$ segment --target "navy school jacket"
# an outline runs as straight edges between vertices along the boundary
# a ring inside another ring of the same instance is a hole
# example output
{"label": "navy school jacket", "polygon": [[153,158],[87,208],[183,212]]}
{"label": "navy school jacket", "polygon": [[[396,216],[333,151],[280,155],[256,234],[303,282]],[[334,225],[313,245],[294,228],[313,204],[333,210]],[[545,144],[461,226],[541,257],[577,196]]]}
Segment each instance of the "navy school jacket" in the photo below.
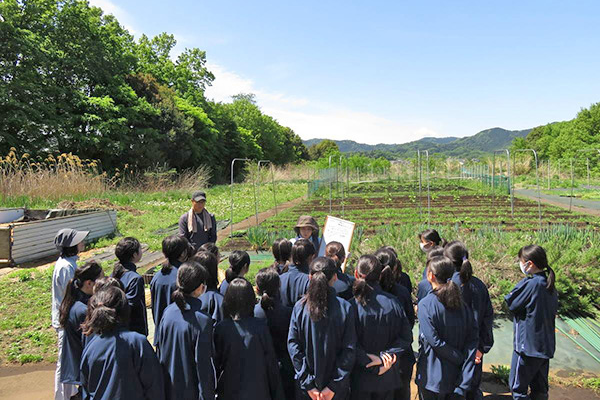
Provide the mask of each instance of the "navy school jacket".
{"label": "navy school jacket", "polygon": [[[376,283],[364,306],[354,298],[351,301],[357,313],[356,325],[358,342],[356,352],[356,361],[352,375],[352,390],[360,392],[383,392],[392,391],[402,386],[399,360],[406,354],[410,354],[414,361],[414,355],[412,351],[412,329],[402,307],[394,296],[383,291],[380,286]],[[383,352],[397,355],[398,359],[391,369],[381,376],[378,375],[379,366],[365,368],[371,361],[367,353],[379,356]]]}
{"label": "navy school jacket", "polygon": [[202,303],[198,298],[186,297],[186,310],[182,312],[174,302],[164,310],[162,320],[157,332],[158,343],[157,350],[158,358],[163,370],[166,394],[166,398],[175,400],[184,399],[215,399],[215,371],[213,361],[213,320],[201,311]]}
{"label": "navy school jacket", "polygon": [[70,384],[81,384],[80,375],[80,365],[82,352],[86,342],[86,338],[82,333],[81,325],[85,319],[87,308],[87,303],[89,296],[77,289],[77,296],[78,300],[73,304],[69,312],[68,319],[64,327],[64,331],[61,356],[61,367],[60,382]]}
{"label": "navy school jacket", "polygon": [[412,284],[410,278],[408,274],[404,272],[402,272],[400,277],[400,281],[399,283],[407,289],[409,293],[412,293]]}
{"label": "navy school jacket", "polygon": [[432,287],[430,282],[425,278],[419,282],[417,289],[417,304],[430,293],[432,292]]}
{"label": "navy school jacket", "polygon": [[309,281],[309,271],[308,267],[300,267],[290,264],[288,271],[280,276],[281,282],[281,289],[280,293],[283,305],[293,308],[297,301],[301,299],[303,295],[307,292]]}
{"label": "navy school jacket", "polygon": [[155,353],[145,336],[135,332],[121,328],[112,332],[89,337],[82,355],[81,366],[81,378],[83,389],[83,399],[105,400],[120,399],[134,400],[141,399],[164,399],[165,395],[162,372]]}
{"label": "navy school jacket", "polygon": [[210,316],[213,320],[213,326],[224,319],[223,308],[223,302],[224,296],[219,293],[216,289],[207,289],[205,293],[200,296],[200,300],[202,304],[201,311]]}
{"label": "navy school jacket", "polygon": [[349,302],[336,296],[335,290],[330,287],[328,293],[328,301],[327,316],[316,322],[311,320],[308,309],[303,300],[296,303],[293,310],[288,338],[288,351],[294,365],[296,381],[300,389],[304,392],[315,388],[322,391],[326,386],[336,393],[336,398],[344,399],[348,396],[350,385],[350,375],[354,366],[356,354],[357,335],[355,326],[356,310]]}
{"label": "navy school jacket", "polygon": [[460,279],[460,274],[456,271],[451,279],[460,287],[464,302],[470,307],[477,325],[479,333],[479,339],[478,348],[483,354],[488,353],[494,344],[493,331],[493,322],[494,314],[488,290],[485,284],[479,279],[473,276],[467,284],[463,285]]}
{"label": "navy school jacket", "polygon": [[[155,331],[157,331],[164,311],[171,303],[171,296],[177,287],[177,275],[178,267],[182,264],[179,262],[173,264],[171,269],[166,275],[160,270],[156,273],[154,275],[150,284],[151,297],[152,301],[152,313],[155,327]],[[157,338],[155,334],[154,341],[155,347],[157,343]]]}
{"label": "navy school jacket", "polygon": [[418,309],[419,329],[419,354],[417,362],[417,370],[415,382],[418,386],[439,394],[446,394],[455,393],[462,396],[470,389],[472,379],[475,368],[475,355],[479,339],[477,326],[470,308],[465,305],[459,310],[446,309],[433,292],[420,301]]}
{"label": "navy school jacket", "polygon": [[415,315],[412,300],[411,293],[401,283],[395,284],[390,293],[395,296],[404,310],[406,316],[412,328],[414,325],[415,319]]}
{"label": "navy school jacket", "polygon": [[218,380],[217,389],[219,400],[223,399],[228,400],[285,399],[279,374],[278,364],[269,330],[265,321],[252,317],[248,317],[238,320],[227,318],[215,326],[214,342],[216,354],[216,364]]}
{"label": "navy school jacket", "polygon": [[148,332],[144,284],[143,278],[136,272],[137,266],[132,263],[124,263],[123,266],[127,271],[121,276],[120,280],[123,285],[125,292],[131,311],[129,325],[129,329],[143,335],[147,336]]}
{"label": "navy school jacket", "polygon": [[546,290],[547,279],[545,271],[523,278],[509,294],[504,297],[509,309],[513,313],[514,351],[527,356],[548,359],[553,358],[555,350],[555,319],[558,307],[558,299],[556,289],[552,293]]}
{"label": "navy school jacket", "polygon": [[337,273],[337,279],[334,283],[333,286],[338,296],[346,300],[350,300],[353,298],[353,294],[352,290],[355,279],[352,277],[346,274],[340,269],[338,269]]}

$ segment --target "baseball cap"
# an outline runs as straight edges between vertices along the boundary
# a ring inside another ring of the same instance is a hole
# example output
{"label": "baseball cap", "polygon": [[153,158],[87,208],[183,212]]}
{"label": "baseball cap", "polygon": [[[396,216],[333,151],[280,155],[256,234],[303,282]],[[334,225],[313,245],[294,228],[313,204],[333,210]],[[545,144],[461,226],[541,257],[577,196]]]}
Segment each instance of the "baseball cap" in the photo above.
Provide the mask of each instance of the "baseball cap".
{"label": "baseball cap", "polygon": [[71,247],[75,246],[84,240],[88,235],[90,231],[78,231],[70,228],[66,228],[58,231],[54,239],[54,243],[57,248],[64,248]]}
{"label": "baseball cap", "polygon": [[192,194],[191,198],[193,201],[197,201],[206,200],[206,193],[202,191],[197,191]]}

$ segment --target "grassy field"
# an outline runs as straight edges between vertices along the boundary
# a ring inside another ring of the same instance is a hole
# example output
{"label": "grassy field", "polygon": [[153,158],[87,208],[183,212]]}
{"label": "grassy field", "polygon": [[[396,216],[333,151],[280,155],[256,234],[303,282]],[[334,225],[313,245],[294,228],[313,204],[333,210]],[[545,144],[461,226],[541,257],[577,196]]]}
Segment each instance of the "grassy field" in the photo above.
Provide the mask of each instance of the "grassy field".
{"label": "grassy field", "polygon": [[[52,267],[44,270],[34,269],[18,270],[0,278],[0,363],[56,362],[56,335],[50,324]],[[151,250],[160,250],[160,244],[165,234],[156,232],[177,223],[179,216],[189,209],[189,192],[181,190],[157,193],[119,192],[109,192],[91,199],[85,196],[64,198],[51,201],[37,200],[33,202],[22,199],[12,199],[1,205],[6,207],[27,206],[31,208],[43,209],[56,207],[62,200],[85,202],[89,204],[100,204],[102,200],[107,200],[117,207],[129,207],[136,212],[118,211],[118,229],[121,235],[137,237],[141,242],[148,244]],[[207,209],[216,214],[217,220],[225,220],[230,218],[230,186],[216,186],[206,190],[207,194]],[[235,198],[234,223],[253,215],[255,211],[253,192],[253,186],[249,184],[236,184],[234,191]],[[277,202],[281,203],[303,196],[306,192],[306,183],[276,183]],[[270,187],[263,185],[259,191],[259,212],[273,207],[273,193]],[[100,248],[117,242],[120,237],[103,238],[87,248]],[[254,266],[247,278],[252,279],[258,270],[258,264]],[[102,265],[108,275],[112,269],[112,262]]]}

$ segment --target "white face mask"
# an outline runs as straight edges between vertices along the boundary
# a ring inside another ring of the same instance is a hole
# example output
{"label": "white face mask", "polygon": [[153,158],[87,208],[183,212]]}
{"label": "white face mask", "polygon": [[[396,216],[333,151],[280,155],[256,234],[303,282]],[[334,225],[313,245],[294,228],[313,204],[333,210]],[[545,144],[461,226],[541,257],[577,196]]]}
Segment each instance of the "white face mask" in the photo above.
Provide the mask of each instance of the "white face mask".
{"label": "white face mask", "polygon": [[521,261],[519,261],[520,268],[523,274],[527,275],[528,274],[527,272],[528,268],[526,263],[524,263]]}
{"label": "white face mask", "polygon": [[428,247],[427,249],[425,244],[421,242],[422,243],[419,243],[420,248],[422,252],[427,253],[428,251]]}

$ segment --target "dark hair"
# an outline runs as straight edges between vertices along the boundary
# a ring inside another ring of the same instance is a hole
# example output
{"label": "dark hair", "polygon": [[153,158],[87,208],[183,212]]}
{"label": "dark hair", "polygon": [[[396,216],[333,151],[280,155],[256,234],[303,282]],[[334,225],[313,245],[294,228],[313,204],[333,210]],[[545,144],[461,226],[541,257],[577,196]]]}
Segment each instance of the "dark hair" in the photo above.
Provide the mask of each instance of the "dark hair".
{"label": "dark hair", "polygon": [[115,248],[115,254],[118,260],[118,261],[115,265],[111,276],[117,279],[120,279],[126,271],[123,265],[125,263],[131,262],[135,254],[141,250],[141,245],[139,241],[135,238],[131,237],[125,237],[118,242]]}
{"label": "dark hair", "polygon": [[438,232],[434,229],[427,229],[419,234],[418,236],[420,240],[424,240],[429,242],[433,242],[435,246],[445,246],[446,242],[446,241],[442,239]]}
{"label": "dark hair", "polygon": [[171,271],[174,263],[178,262],[180,258],[184,253],[187,254],[189,253],[189,241],[185,237],[178,235],[172,235],[164,238],[162,242],[162,253],[168,259],[161,265],[161,272],[167,276]]}
{"label": "dark hair", "polygon": [[219,250],[217,246],[213,243],[212,242],[208,242],[206,243],[205,243],[199,247],[198,252],[202,251],[206,251],[213,254],[216,257],[218,262],[219,254]]}
{"label": "dark hair", "polygon": [[373,285],[379,281],[382,269],[378,258],[372,255],[364,255],[359,258],[356,269],[356,272],[359,277],[356,280],[353,286],[353,295],[358,302],[364,306],[367,302],[367,298],[373,291]]}
{"label": "dark hair", "polygon": [[283,268],[278,272],[282,273],[287,272],[292,252],[292,243],[287,239],[283,238],[279,238],[274,241],[272,247],[272,251],[275,261],[272,267],[276,267],[279,265],[283,265]]}
{"label": "dark hair", "polygon": [[64,296],[59,308],[59,322],[62,327],[65,327],[69,317],[69,313],[72,306],[78,299],[78,291],[83,285],[85,281],[90,280],[95,281],[102,273],[102,266],[94,260],[89,260],[82,266],[78,266],[75,271],[74,277],[68,282]]}
{"label": "dark hair", "polygon": [[109,277],[105,276],[96,280],[95,283],[93,291],[95,293],[108,287],[116,287],[122,290],[124,290],[124,286],[120,280],[113,277]]}
{"label": "dark hair", "polygon": [[256,297],[252,286],[245,278],[235,278],[230,283],[226,291],[223,302],[223,309],[225,316],[233,319],[237,319],[254,316],[254,307],[256,303]]}
{"label": "dark hair", "polygon": [[327,244],[325,250],[325,256],[334,260],[335,264],[340,269],[346,257],[346,255],[344,247],[341,243],[336,241],[332,241]]}
{"label": "dark hair", "polygon": [[398,260],[395,251],[387,247],[382,247],[373,255],[379,262],[381,267],[380,278],[380,283],[383,289],[387,292],[392,293],[394,288],[395,284],[399,282],[402,272],[401,265]]}
{"label": "dark hair", "polygon": [[548,272],[547,283],[546,288],[549,292],[553,292],[555,289],[555,274],[552,268],[549,266],[546,253],[544,249],[540,246],[536,245],[530,245],[522,247],[519,251],[518,254],[519,259],[526,261],[532,261],[535,266],[541,270],[547,270]]}
{"label": "dark hair", "polygon": [[226,271],[226,280],[229,284],[233,279],[239,277],[239,276],[243,268],[248,268],[250,264],[250,259],[249,255],[246,251],[236,250],[231,253],[229,257],[229,261],[230,267]]}
{"label": "dark hair", "polygon": [[108,287],[95,293],[88,302],[88,307],[85,320],[82,325],[82,331],[84,335],[101,334],[112,331],[121,325],[124,325],[128,323],[130,312],[130,308],[124,291],[116,287]]}
{"label": "dark hair", "polygon": [[198,263],[205,268],[208,274],[207,280],[206,284],[208,289],[216,289],[218,285],[218,260],[216,255],[211,252],[205,251],[198,251],[191,260]]}
{"label": "dark hair", "polygon": [[201,285],[206,283],[208,274],[205,268],[197,262],[193,261],[184,262],[178,269],[177,274],[177,289],[172,294],[172,301],[178,306],[181,311],[184,311],[186,307],[186,302],[185,297],[188,296]]}
{"label": "dark hair", "polygon": [[473,273],[472,266],[469,260],[469,255],[468,251],[466,247],[463,242],[457,241],[452,241],[447,244],[444,248],[443,255],[451,260],[454,265],[455,269],[460,275],[460,279],[463,284],[469,282],[471,278]]}
{"label": "dark hair", "polygon": [[316,254],[316,250],[312,242],[307,239],[302,239],[297,240],[292,247],[292,261],[296,266],[303,267],[309,267],[310,258]]}
{"label": "dark hair", "polygon": [[438,288],[433,291],[441,303],[447,308],[453,310],[461,309],[463,303],[460,289],[451,279],[454,273],[455,269],[454,265],[449,258],[442,256],[431,258],[427,263],[427,269],[433,274],[438,285]]}
{"label": "dark hair", "polygon": [[434,257],[443,256],[444,254],[444,247],[440,246],[435,246],[427,252],[427,260],[428,260]]}
{"label": "dark hair", "polygon": [[306,295],[302,299],[308,308],[309,314],[312,321],[318,321],[327,316],[327,306],[329,293],[328,284],[337,271],[337,267],[332,259],[325,257],[317,257],[310,265],[310,279]]}
{"label": "dark hair", "polygon": [[273,309],[275,304],[275,299],[279,292],[280,288],[280,280],[279,275],[274,268],[263,268],[258,273],[255,279],[259,295],[261,296],[260,301],[261,307],[265,310]]}
{"label": "dark hair", "polygon": [[75,245],[75,246],[66,247],[62,247],[61,250],[60,257],[66,258],[75,256],[76,255],[79,253],[78,246],[79,245]]}

